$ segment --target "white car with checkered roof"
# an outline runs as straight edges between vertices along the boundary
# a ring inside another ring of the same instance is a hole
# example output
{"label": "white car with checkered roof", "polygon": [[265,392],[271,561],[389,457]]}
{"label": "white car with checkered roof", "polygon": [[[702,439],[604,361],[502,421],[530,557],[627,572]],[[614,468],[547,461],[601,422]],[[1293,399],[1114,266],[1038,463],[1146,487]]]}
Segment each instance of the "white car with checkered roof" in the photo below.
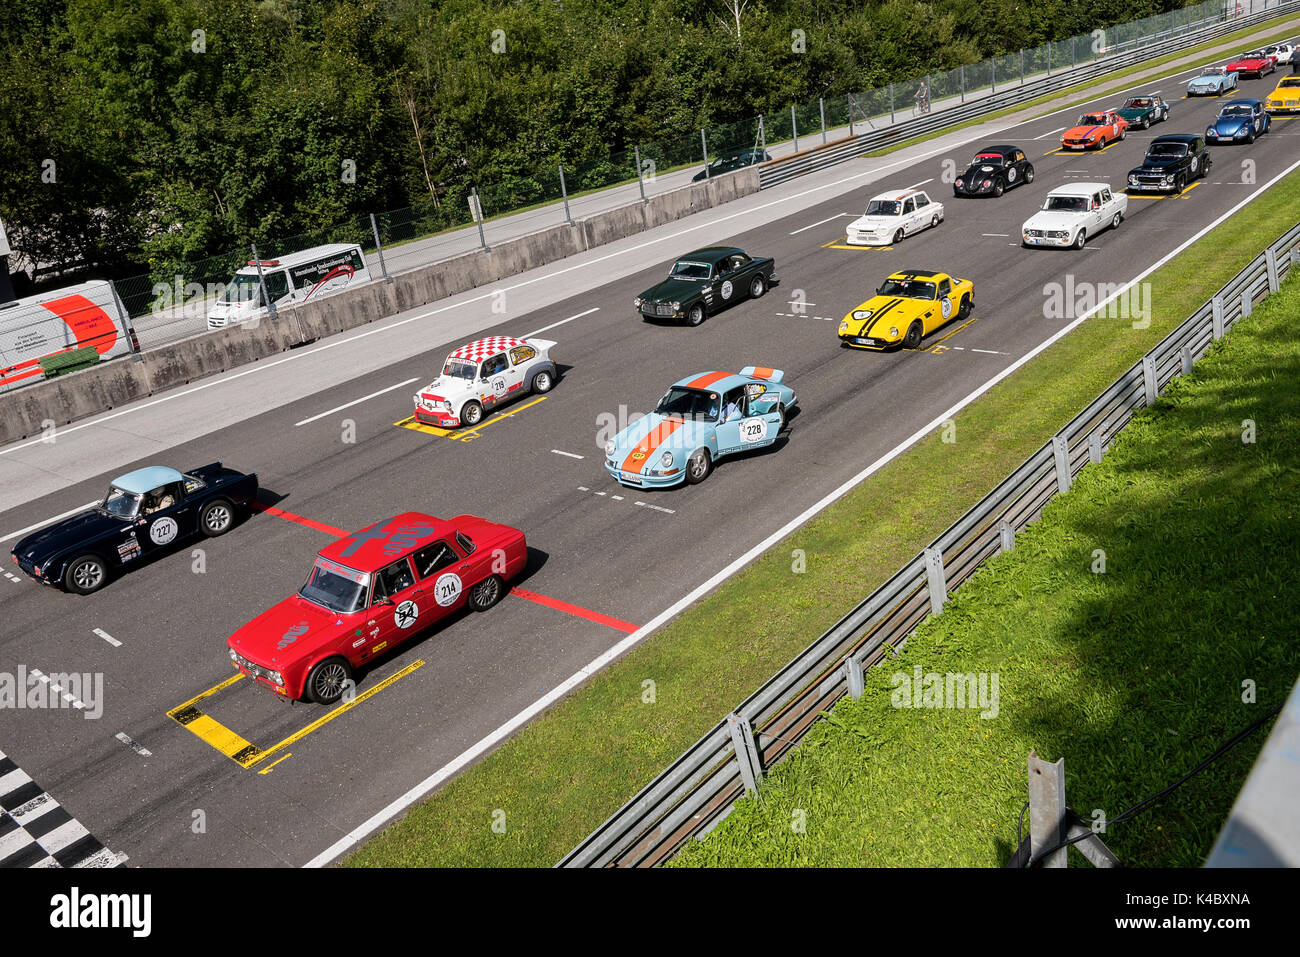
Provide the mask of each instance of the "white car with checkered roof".
{"label": "white car with checkered roof", "polygon": [[473,427],[481,422],[486,411],[503,405],[525,394],[543,394],[550,391],[557,378],[557,366],[550,356],[554,341],[497,336],[481,339],[459,347],[448,356],[440,375],[414,395],[414,416],[417,422],[446,428]]}

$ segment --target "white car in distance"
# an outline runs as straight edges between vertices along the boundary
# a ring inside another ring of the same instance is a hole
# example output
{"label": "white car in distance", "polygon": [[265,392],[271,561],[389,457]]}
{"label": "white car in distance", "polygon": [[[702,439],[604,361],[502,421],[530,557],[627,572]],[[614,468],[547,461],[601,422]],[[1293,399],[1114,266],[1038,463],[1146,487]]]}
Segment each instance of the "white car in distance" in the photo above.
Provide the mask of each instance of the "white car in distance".
{"label": "white car in distance", "polygon": [[924,190],[910,189],[876,195],[869,202],[863,215],[849,224],[846,234],[847,243],[853,245],[872,245],[885,246],[901,242],[905,237],[938,225],[944,218],[944,204],[932,200]]}
{"label": "white car in distance", "polygon": [[1128,197],[1112,190],[1109,184],[1097,182],[1083,182],[1064,185],[1049,192],[1041,209],[1022,225],[1022,245],[1029,247],[1071,247],[1081,250],[1089,239],[1107,228],[1117,228],[1127,211]]}

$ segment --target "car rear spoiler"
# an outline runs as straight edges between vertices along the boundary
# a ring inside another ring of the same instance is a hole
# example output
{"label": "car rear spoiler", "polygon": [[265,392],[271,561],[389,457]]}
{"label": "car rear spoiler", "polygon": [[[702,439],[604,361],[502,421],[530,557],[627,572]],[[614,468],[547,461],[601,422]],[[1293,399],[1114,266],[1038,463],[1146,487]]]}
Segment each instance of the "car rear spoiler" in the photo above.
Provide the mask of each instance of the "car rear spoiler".
{"label": "car rear spoiler", "polygon": [[547,354],[550,348],[556,345],[556,341],[534,338],[523,340],[533,346],[541,354]]}
{"label": "car rear spoiler", "polygon": [[778,369],[762,367],[747,366],[741,370],[741,375],[746,377],[763,379],[775,383],[782,383],[784,376],[784,372]]}

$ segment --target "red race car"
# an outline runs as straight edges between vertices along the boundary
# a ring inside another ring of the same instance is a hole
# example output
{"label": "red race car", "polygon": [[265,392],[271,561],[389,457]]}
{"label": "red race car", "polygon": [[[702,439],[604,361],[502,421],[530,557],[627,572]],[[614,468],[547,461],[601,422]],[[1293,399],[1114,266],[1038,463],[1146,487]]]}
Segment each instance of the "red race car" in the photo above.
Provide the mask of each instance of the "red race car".
{"label": "red race car", "polygon": [[1257,50],[1246,54],[1226,67],[1227,71],[1237,73],[1240,78],[1258,78],[1274,71],[1276,67],[1276,62],[1273,57]]}
{"label": "red race car", "polygon": [[527,550],[524,532],[468,514],[445,520],[410,511],[378,523],[328,545],[320,551],[305,585],[296,593],[240,628],[228,640],[229,654],[237,669],[287,700],[307,698],[321,704],[334,704],[352,685],[352,671],[465,606],[480,612],[494,606],[526,564]]}

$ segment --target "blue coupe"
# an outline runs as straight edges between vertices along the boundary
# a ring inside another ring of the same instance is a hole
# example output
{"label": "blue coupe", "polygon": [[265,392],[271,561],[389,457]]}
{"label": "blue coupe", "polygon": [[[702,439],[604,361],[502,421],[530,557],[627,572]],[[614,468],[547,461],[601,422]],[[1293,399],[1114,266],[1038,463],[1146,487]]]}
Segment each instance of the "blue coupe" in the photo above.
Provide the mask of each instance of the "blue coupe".
{"label": "blue coupe", "polygon": [[711,473],[716,458],[772,445],[786,424],[786,416],[798,403],[793,389],[783,384],[784,372],[776,369],[750,366],[738,373],[710,372],[683,378],[669,388],[653,413],[629,425],[605,444],[605,468],[617,482],[635,488],[660,487],[700,483]]}
{"label": "blue coupe", "polygon": [[1225,103],[1216,118],[1206,130],[1206,140],[1210,143],[1251,143],[1258,136],[1268,131],[1270,124],[1269,116],[1262,101],[1255,99],[1239,99]]}
{"label": "blue coupe", "polygon": [[1238,74],[1223,67],[1212,66],[1203,70],[1201,74],[1191,80],[1187,86],[1187,96],[1193,96],[1214,95],[1221,96],[1230,91],[1237,89],[1238,81]]}

